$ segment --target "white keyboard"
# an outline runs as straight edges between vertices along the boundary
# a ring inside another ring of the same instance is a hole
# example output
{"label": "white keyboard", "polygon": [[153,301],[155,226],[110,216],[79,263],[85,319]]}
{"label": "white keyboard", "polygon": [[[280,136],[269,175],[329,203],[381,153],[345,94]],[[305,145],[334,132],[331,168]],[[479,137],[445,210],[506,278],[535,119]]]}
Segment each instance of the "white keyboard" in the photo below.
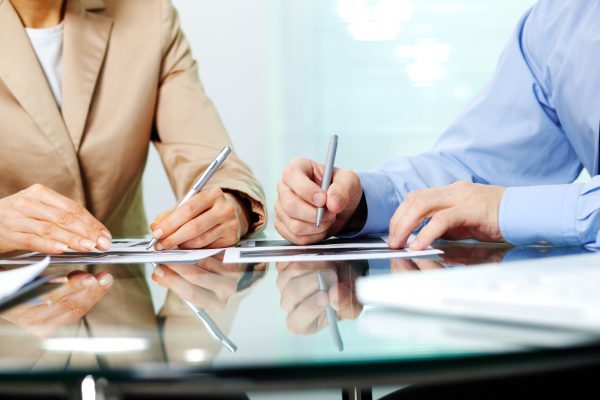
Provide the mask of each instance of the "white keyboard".
{"label": "white keyboard", "polygon": [[600,331],[600,254],[590,254],[499,264],[493,264],[418,272],[409,272],[362,278],[357,281],[357,293],[359,301],[366,305],[390,306],[414,311],[482,319]]}

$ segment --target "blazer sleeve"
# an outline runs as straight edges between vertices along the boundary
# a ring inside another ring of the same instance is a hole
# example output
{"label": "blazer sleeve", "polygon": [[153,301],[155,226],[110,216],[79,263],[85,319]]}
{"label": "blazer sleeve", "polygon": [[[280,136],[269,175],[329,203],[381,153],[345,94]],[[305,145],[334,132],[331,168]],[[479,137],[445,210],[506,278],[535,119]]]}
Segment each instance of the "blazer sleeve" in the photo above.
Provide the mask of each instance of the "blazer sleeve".
{"label": "blazer sleeve", "polygon": [[[182,198],[198,176],[225,145],[232,145],[227,133],[214,105],[205,92],[199,77],[197,64],[192,56],[189,44],[181,29],[177,13],[169,0],[161,0],[161,45],[162,56],[153,141],[159,153],[173,189],[178,199]],[[263,190],[250,169],[233,151],[209,183],[210,187],[217,186],[234,194],[246,204],[251,217],[248,234],[254,233],[266,224],[265,198]]]}

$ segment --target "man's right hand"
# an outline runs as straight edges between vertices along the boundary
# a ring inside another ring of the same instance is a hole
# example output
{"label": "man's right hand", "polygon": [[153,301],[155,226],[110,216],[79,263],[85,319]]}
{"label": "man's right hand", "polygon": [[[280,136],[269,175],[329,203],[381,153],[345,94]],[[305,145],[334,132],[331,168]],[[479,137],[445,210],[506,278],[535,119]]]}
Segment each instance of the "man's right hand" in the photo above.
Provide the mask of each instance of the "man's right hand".
{"label": "man's right hand", "polygon": [[[322,191],[320,187],[324,171],[324,166],[307,159],[298,159],[291,162],[284,172],[281,180],[278,185],[278,198],[275,205],[276,218],[275,227],[282,236],[294,244],[303,245],[318,242],[347,228],[348,223],[352,220],[362,198],[362,187],[357,174],[350,170],[334,169],[332,177],[332,182],[326,193]],[[318,207],[325,207],[322,224],[317,229],[315,224]]]}
{"label": "man's right hand", "polygon": [[4,253],[19,250],[27,250],[53,254],[62,254],[69,248],[82,252],[89,252],[96,248],[100,250],[109,250],[111,243],[111,236],[107,228],[95,218],[81,205],[40,184],[36,184],[11,196],[0,199],[0,253]]}

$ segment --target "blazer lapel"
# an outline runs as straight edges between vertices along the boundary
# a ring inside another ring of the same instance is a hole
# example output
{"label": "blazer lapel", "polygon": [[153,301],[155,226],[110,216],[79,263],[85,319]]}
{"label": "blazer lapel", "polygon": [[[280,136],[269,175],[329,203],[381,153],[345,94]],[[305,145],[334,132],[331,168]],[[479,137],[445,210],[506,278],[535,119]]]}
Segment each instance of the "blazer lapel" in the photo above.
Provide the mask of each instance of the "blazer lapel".
{"label": "blazer lapel", "polygon": [[65,25],[63,59],[62,114],[75,148],[77,152],[80,147],[97,82],[105,57],[112,27],[112,19],[89,11],[103,8],[103,3],[98,1],[68,0],[65,16]]}
{"label": "blazer lapel", "polygon": [[[76,152],[44,73],[18,15],[8,0],[0,0],[0,77],[19,103],[45,135],[66,164],[77,186],[82,188],[79,166]],[[18,127],[15,127],[15,135],[18,135]]]}

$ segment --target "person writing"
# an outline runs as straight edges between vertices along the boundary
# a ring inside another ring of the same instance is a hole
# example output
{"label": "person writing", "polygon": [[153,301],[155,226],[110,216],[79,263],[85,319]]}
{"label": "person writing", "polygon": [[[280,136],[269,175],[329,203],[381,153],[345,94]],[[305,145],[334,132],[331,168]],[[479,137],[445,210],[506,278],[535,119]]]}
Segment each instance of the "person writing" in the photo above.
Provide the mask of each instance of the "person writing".
{"label": "person writing", "polygon": [[[230,141],[214,106],[208,98],[198,77],[198,69],[173,7],[169,0],[0,0],[0,168],[0,251],[29,250],[58,254],[70,248],[77,251],[108,250],[112,236],[141,236],[148,232],[141,197],[141,181],[150,142],[158,149],[176,196],[180,199],[216,155]],[[265,223],[264,193],[248,167],[235,154],[231,154],[206,188],[183,206],[160,215],[150,228],[158,242],[155,249],[218,247],[233,245],[243,236],[259,230]]]}
{"label": "person writing", "polygon": [[[331,186],[325,193],[319,187],[323,171],[322,165],[307,159],[294,160],[287,168],[278,186],[278,199],[276,205],[276,228],[287,239],[298,244],[317,242],[331,235],[353,235],[389,231],[389,247],[400,248],[409,245],[412,250],[423,250],[439,237],[454,239],[474,238],[484,241],[505,241],[513,244],[600,245],[600,180],[598,176],[600,131],[600,78],[597,46],[600,12],[597,3],[582,0],[554,1],[542,0],[524,15],[505,49],[492,79],[442,136],[431,151],[414,157],[394,158],[385,161],[375,170],[357,173],[347,170],[334,170]],[[573,183],[584,167],[593,177],[588,183]],[[317,209],[326,206],[323,222],[317,230],[314,223]],[[409,235],[417,230],[416,239],[408,244]]]}

